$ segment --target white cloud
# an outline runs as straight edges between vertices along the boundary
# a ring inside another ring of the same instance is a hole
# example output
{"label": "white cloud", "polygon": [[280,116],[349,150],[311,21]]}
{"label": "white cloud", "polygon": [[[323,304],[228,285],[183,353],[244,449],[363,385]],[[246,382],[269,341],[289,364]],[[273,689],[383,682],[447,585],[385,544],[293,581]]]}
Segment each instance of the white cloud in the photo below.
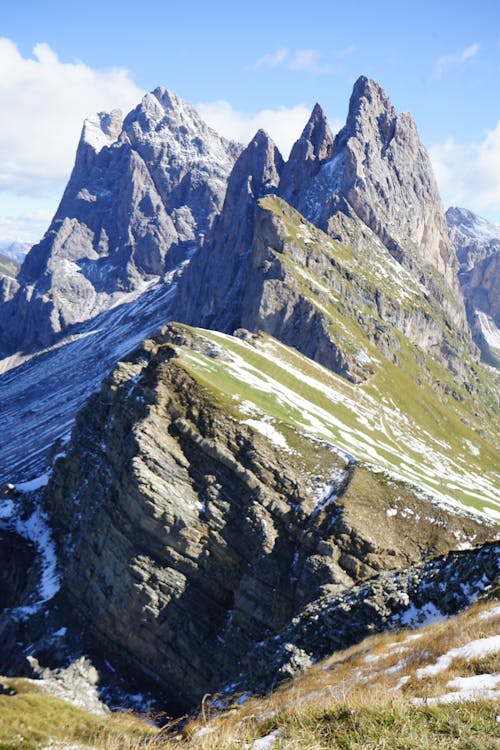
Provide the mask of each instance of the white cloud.
{"label": "white cloud", "polygon": [[[246,113],[234,109],[229,102],[222,100],[198,104],[197,108],[204,120],[212,127],[224,136],[245,144],[249,142],[259,128],[263,128],[272,138],[286,159],[293,144],[299,137],[311,113],[312,108],[300,103],[292,107],[280,107],[276,109],[268,109],[253,113]],[[339,129],[343,124],[340,120],[335,119],[329,123],[334,131]]]}
{"label": "white cloud", "polygon": [[274,52],[266,54],[259,58],[256,63],[252,66],[254,69],[265,68],[273,68],[278,66],[283,63],[289,54],[289,50],[285,48],[280,48]]}
{"label": "white cloud", "polygon": [[[268,53],[259,58],[256,63],[251,66],[251,69],[270,68],[275,68],[279,67],[294,72],[309,72],[322,74],[332,72],[332,68],[322,63],[320,51],[315,49],[304,49],[293,51],[286,48],[281,48],[273,52]],[[352,51],[350,48],[344,52],[348,54]]]}
{"label": "white cloud", "polygon": [[479,43],[474,43],[463,50],[460,56],[460,62],[464,62],[470,59],[478,54],[480,47]]}
{"label": "white cloud", "polygon": [[56,205],[56,201],[51,208],[37,208],[33,210],[10,215],[0,215],[0,238],[2,244],[17,241],[33,244],[41,238],[47,229],[53,216]]}
{"label": "white cloud", "polygon": [[0,37],[0,100],[2,104],[2,117],[0,121],[0,189],[35,195],[59,183],[63,186],[68,177],[72,166],[83,119],[97,111],[121,108],[127,111],[137,104],[142,94],[125,69],[96,70],[79,61],[69,63],[61,62],[54,51],[45,43],[38,43],[33,50],[33,57],[23,57],[12,40]]}
{"label": "white cloud", "polygon": [[484,139],[479,143],[461,144],[450,138],[443,143],[432,146],[429,151],[436,177],[445,205],[456,205],[463,206],[477,212],[493,221],[500,221],[500,120],[496,127],[487,133]]}
{"label": "white cloud", "polygon": [[440,56],[436,62],[432,76],[433,79],[437,80],[441,79],[444,71],[449,67],[463,64],[477,55],[480,49],[480,44],[476,43],[473,43],[457,54],[449,54]]}

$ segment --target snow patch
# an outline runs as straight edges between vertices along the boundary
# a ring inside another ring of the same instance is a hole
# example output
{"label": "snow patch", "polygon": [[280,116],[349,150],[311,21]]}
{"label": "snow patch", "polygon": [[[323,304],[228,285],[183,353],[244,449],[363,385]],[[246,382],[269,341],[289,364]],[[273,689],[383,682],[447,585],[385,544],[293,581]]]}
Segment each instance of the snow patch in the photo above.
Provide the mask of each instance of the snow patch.
{"label": "snow patch", "polygon": [[413,626],[417,625],[421,626],[442,621],[446,619],[439,609],[430,601],[421,607],[416,607],[413,603],[399,618],[400,624],[404,626]]}
{"label": "snow patch", "polygon": [[281,729],[277,729],[272,732],[264,737],[256,740],[249,746],[251,750],[271,750],[278,739],[281,735]]}
{"label": "snow patch", "polygon": [[467,660],[483,658],[500,651],[500,635],[478,639],[458,648],[452,649],[438,658],[437,662],[416,670],[416,675],[418,679],[434,675],[448,668],[455,659],[463,659]]}
{"label": "snow patch", "polygon": [[264,436],[274,445],[280,448],[290,450],[287,442],[284,436],[269,422],[264,420],[246,419],[241,422],[248,425]]}
{"label": "snow patch", "polygon": [[49,471],[29,481],[21,483],[16,484],[15,489],[20,492],[25,493],[34,491],[39,489],[47,485],[49,481],[50,475],[50,471]]}
{"label": "snow patch", "polygon": [[22,520],[16,516],[16,504],[11,500],[4,500],[0,505],[0,517],[6,526],[25,539],[33,543],[37,549],[41,571],[40,583],[34,602],[25,606],[14,608],[11,612],[13,619],[24,619],[39,611],[43,604],[52,599],[60,587],[60,576],[57,570],[57,560],[55,547],[47,521],[47,517],[40,508],[36,508],[27,520]]}

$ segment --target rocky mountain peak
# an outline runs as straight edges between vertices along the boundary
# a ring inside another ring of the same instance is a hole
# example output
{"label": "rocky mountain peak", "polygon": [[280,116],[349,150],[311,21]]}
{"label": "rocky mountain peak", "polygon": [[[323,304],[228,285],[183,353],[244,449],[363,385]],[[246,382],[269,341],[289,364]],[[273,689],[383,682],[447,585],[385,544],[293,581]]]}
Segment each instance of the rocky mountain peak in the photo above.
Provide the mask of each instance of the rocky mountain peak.
{"label": "rocky mountain peak", "polygon": [[396,112],[389,98],[381,86],[371,79],[361,75],[354,85],[349,104],[348,114],[345,126],[337,136],[335,148],[337,150],[346,142],[349,137],[357,137],[369,130],[377,132],[380,138],[386,145],[394,134],[394,127],[397,116]]}
{"label": "rocky mountain peak", "polygon": [[19,350],[48,345],[70,325],[92,318],[117,302],[123,295],[143,288],[144,282],[158,280],[181,262],[201,244],[221,209],[230,172],[241,147],[221,137],[202,121],[196,110],[167,89],[159,88],[145,96],[123,121],[119,112],[101,113],[87,120],[84,125],[73,172],[47,234],[28,254],[20,274],[21,287],[10,301],[4,316],[15,321],[0,328],[0,352],[6,354]]}
{"label": "rocky mountain peak", "polygon": [[231,332],[241,324],[241,291],[249,269],[251,244],[254,231],[254,216],[257,200],[277,190],[284,164],[283,159],[277,147],[267,133],[260,129],[240,155],[229,178],[223,209],[215,224],[211,240],[193,257],[180,282],[177,295],[176,314],[178,320],[199,324],[206,327],[214,327]]}
{"label": "rocky mountain peak", "polygon": [[333,148],[333,135],[326,116],[320,104],[316,103],[308,120],[299,140],[296,145],[304,142],[312,147],[312,154],[310,154],[310,158],[314,157],[322,161],[331,157]]}
{"label": "rocky mountain peak", "polygon": [[264,130],[259,129],[239,158],[236,163],[228,183],[228,191],[225,199],[231,201],[242,179],[248,178],[248,182],[253,198],[257,199],[270,192],[277,189],[284,163],[281,153],[269,135]]}
{"label": "rocky mountain peak", "polygon": [[450,240],[453,246],[460,264],[459,278],[466,305],[467,316],[476,342],[480,348],[486,361],[495,366],[500,367],[500,227],[491,223],[466,208],[452,207],[447,210],[446,215]]}
{"label": "rocky mountain peak", "polygon": [[283,171],[282,179],[280,185],[280,195],[292,205],[297,207],[300,202],[300,196],[308,186],[323,164],[332,157],[334,138],[326,116],[321,106],[316,103],[300,137],[295,143]]}
{"label": "rocky mountain peak", "polygon": [[[338,236],[337,214],[341,211],[354,216],[376,234],[394,258],[428,286],[434,295],[441,282],[433,278],[423,279],[424,267],[433,266],[444,279],[458,302],[448,306],[448,313],[457,324],[465,327],[465,315],[458,288],[456,259],[450,246],[441,202],[429,157],[419,138],[414,120],[409,113],[398,114],[384,90],[372,80],[362,76],[356,81],[350,100],[346,124],[336,136],[331,159],[325,162],[295,205],[306,217],[326,232]],[[281,193],[286,200],[287,191]]]}
{"label": "rocky mountain peak", "polygon": [[122,129],[123,119],[122,110],[115,109],[110,112],[100,112],[87,118],[84,122],[81,138],[81,142],[91,146],[97,154],[103,147],[112,145],[118,138]]}

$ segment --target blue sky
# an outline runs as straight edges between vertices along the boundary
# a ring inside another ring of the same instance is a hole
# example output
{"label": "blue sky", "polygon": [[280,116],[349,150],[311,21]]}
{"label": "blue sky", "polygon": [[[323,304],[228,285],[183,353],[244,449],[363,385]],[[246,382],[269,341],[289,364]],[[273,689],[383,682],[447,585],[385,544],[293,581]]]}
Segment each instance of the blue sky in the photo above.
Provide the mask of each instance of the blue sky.
{"label": "blue sky", "polygon": [[0,239],[17,236],[34,241],[45,229],[59,199],[70,170],[83,117],[98,109],[131,108],[143,92],[163,84],[200,108],[209,121],[235,138],[251,138],[253,128],[267,127],[284,152],[298,135],[312,106],[319,100],[336,128],[344,121],[353,83],[361,73],[376,79],[386,90],[398,111],[412,111],[424,144],[429,148],[445,205],[452,202],[468,206],[492,220],[500,223],[500,3],[490,0],[471,2],[372,3],[296,2],[175,2],[67,2],[26,0],[22,3],[4,3],[0,21],[0,98],[5,109],[0,120]]}

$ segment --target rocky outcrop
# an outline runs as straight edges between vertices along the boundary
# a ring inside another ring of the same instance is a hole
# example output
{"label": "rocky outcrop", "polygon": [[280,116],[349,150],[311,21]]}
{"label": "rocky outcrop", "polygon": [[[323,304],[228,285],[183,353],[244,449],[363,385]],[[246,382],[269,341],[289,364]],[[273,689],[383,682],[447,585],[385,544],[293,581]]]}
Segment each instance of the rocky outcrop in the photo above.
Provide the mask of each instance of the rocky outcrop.
{"label": "rocky outcrop", "polygon": [[474,338],[480,349],[485,360],[495,366],[500,367],[500,229],[467,209],[452,207],[446,213],[450,238],[460,264],[459,280],[466,305],[468,319]]}
{"label": "rocky outcrop", "polygon": [[261,330],[296,348],[304,354],[350,380],[362,380],[372,373],[369,357],[362,355],[368,340],[384,357],[397,362],[400,346],[399,333],[449,368],[459,380],[467,381],[470,377],[463,365],[463,352],[470,349],[469,337],[449,325],[441,307],[429,295],[422,295],[421,287],[403,267],[395,274],[395,264],[384,245],[368,228],[359,234],[359,224],[342,215],[335,220],[345,234],[356,235],[357,251],[327,237],[278,198],[268,198],[256,208],[251,264],[241,296],[241,326],[250,330]]}
{"label": "rocky outcrop", "polygon": [[[300,452],[286,451],[233,416],[221,394],[199,383],[183,366],[183,357],[199,350],[224,364],[224,354],[199,335],[184,328],[171,327],[119,365],[80,415],[66,457],[58,462],[45,494],[58,539],[63,575],[62,594],[71,613],[109,659],[163,685],[184,708],[193,705],[205,692],[217,689],[255,643],[280,630],[311,601],[328,592],[339,591],[385,568],[410,564],[430,547],[442,552],[454,545],[457,528],[471,538],[487,537],[489,530],[475,521],[452,516],[439,509],[415,522],[415,515],[387,514],[388,504],[425,503],[396,486],[374,494],[377,477],[348,463],[326,446],[313,445],[318,464],[314,481],[304,472]],[[314,487],[328,483],[341,497],[319,509]]]}
{"label": "rocky outcrop", "polygon": [[[323,111],[317,104],[287,163],[281,167],[271,144],[261,134],[240,157],[229,182],[224,210],[216,226],[213,240],[195,255],[182,279],[174,308],[178,320],[231,333],[240,327],[268,333],[351,380],[358,380],[372,374],[359,360],[359,340],[366,335],[382,354],[394,362],[399,352],[398,331],[449,369],[461,381],[470,384],[462,359],[478,357],[465,324],[465,314],[456,276],[457,262],[448,240],[446,226],[431,166],[410,115],[397,115],[385,92],[374,82],[362,77],[354,86],[346,125],[334,139]],[[262,196],[276,193],[281,199],[263,209]],[[326,233],[316,231],[307,220]]]}
{"label": "rocky outcrop", "polygon": [[500,227],[496,226],[466,208],[450,207],[445,213],[449,236],[460,265],[460,270],[462,274],[472,270],[478,263],[500,251]]}
{"label": "rocky outcrop", "polygon": [[323,165],[332,158],[334,138],[325,114],[320,105],[317,103],[299,139],[292,148],[289,158],[284,167],[279,186],[279,195],[291,205],[297,207],[300,203],[302,197],[310,187],[312,181]]}
{"label": "rocky outcrop", "polygon": [[275,687],[278,683],[337,651],[359,642],[368,635],[391,628],[417,626],[437,618],[445,618],[468,606],[477,598],[494,595],[494,587],[498,585],[500,544],[489,544],[471,551],[453,552],[446,556],[412,566],[401,572],[387,572],[338,596],[320,598],[309,605],[277,636],[258,644],[241,662],[239,672],[226,689],[229,694],[247,691],[263,693]]}
{"label": "rocky outcrop", "polygon": [[28,543],[22,537],[8,529],[0,528],[0,611],[22,605],[27,601],[33,590],[36,575],[33,570],[36,566],[36,553],[33,545]]}
{"label": "rocky outcrop", "polygon": [[20,287],[0,312],[0,353],[7,354],[20,349],[28,350],[52,343],[56,335],[73,324],[90,318],[119,301],[124,292],[143,289],[145,284],[178,264],[203,241],[222,205],[227,179],[239,150],[237,146],[220,137],[203,122],[192,107],[167,90],[159,88],[144,97],[141,103],[122,122],[121,113],[101,114],[85,122],[73,172],[58,209],[46,235],[30,252],[23,263],[19,277]]}
{"label": "rocky outcrop", "polygon": [[276,146],[264,131],[259,130],[237,161],[229,180],[223,208],[215,226],[212,238],[192,259],[180,282],[175,307],[176,319],[195,325],[232,332],[241,325],[241,293],[248,280],[250,269],[252,240],[254,232],[254,214],[257,201],[264,196],[277,190],[284,161]]}
{"label": "rocky outcrop", "polygon": [[[456,325],[465,327],[465,317],[458,290],[456,259],[448,241],[446,224],[429,157],[420,141],[414,120],[409,113],[397,114],[386,93],[372,80],[362,77],[354,84],[345,127],[336,135],[331,158],[324,163],[313,181],[292,203],[308,219],[331,235],[348,242],[349,238],[340,232],[336,218],[339,211],[361,220],[380,240],[398,262],[407,269],[439,299]],[[439,273],[433,276],[431,268]],[[440,280],[445,279],[444,290]]]}

